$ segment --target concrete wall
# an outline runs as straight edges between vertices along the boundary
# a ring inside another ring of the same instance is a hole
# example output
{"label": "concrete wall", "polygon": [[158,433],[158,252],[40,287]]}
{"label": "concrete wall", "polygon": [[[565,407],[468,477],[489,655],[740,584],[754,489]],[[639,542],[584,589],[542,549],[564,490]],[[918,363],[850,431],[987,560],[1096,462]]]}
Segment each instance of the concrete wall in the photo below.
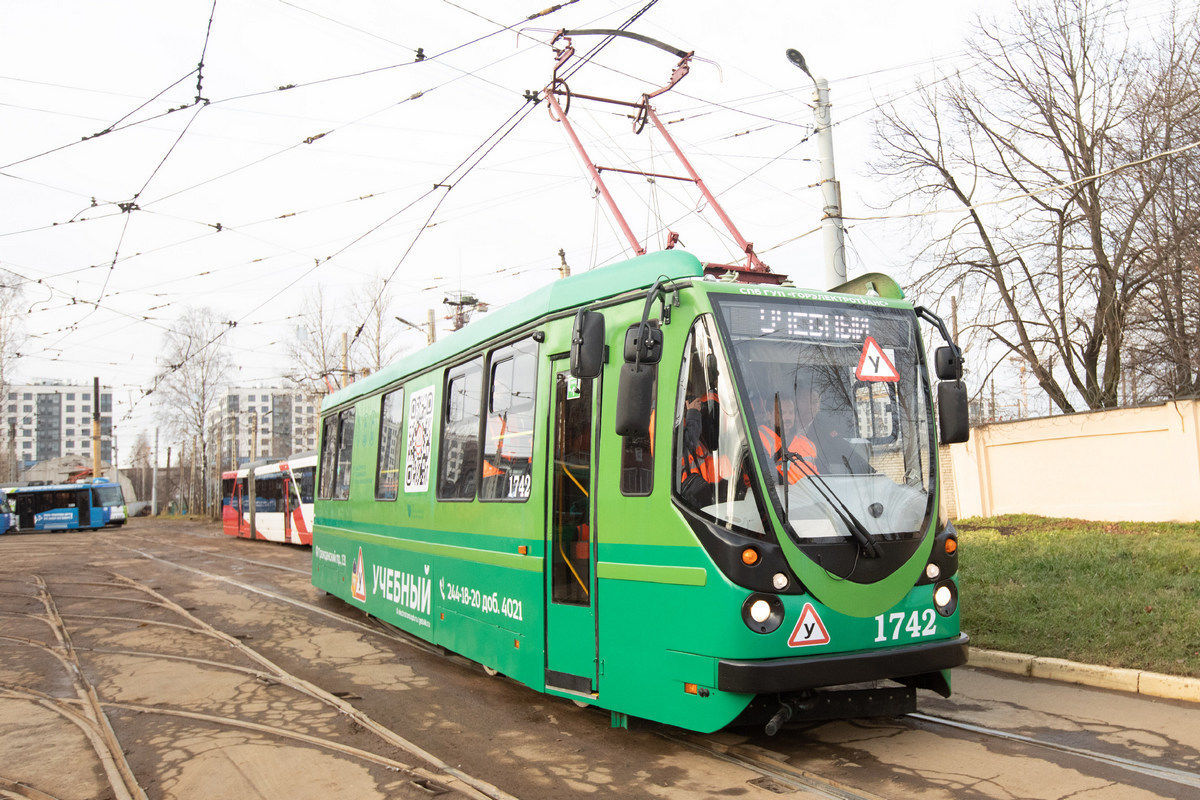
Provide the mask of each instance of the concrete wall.
{"label": "concrete wall", "polygon": [[972,429],[970,442],[950,446],[950,458],[942,457],[943,470],[953,470],[942,482],[942,490],[954,493],[949,505],[959,517],[1020,513],[1110,521],[1200,521],[1200,401],[1186,400],[1155,406],[1084,413],[978,426]]}

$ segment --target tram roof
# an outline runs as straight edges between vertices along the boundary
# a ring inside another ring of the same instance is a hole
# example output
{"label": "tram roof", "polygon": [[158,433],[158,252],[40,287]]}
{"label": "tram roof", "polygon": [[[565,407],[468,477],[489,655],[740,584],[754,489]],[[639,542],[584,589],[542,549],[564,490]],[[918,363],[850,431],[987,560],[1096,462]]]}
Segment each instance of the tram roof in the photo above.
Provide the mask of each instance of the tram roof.
{"label": "tram roof", "polygon": [[334,407],[368,394],[401,378],[417,372],[542,317],[642,288],[648,288],[660,277],[675,280],[703,277],[703,266],[698,259],[686,251],[671,250],[656,252],[625,261],[576,274],[549,284],[516,301],[486,315],[438,341],[402,358],[381,370],[326,397],[321,410]]}

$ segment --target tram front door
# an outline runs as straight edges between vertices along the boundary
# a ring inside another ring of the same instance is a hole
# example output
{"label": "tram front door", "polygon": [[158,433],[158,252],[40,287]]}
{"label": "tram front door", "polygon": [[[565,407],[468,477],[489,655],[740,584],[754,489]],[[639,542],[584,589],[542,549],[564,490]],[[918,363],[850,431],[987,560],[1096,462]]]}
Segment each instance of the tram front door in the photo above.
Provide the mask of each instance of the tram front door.
{"label": "tram front door", "polygon": [[596,461],[594,408],[600,379],[571,377],[566,358],[552,362],[552,423],[549,518],[546,527],[546,686],[587,696],[597,692],[597,637],[594,569],[596,552],[593,519],[593,474]]}

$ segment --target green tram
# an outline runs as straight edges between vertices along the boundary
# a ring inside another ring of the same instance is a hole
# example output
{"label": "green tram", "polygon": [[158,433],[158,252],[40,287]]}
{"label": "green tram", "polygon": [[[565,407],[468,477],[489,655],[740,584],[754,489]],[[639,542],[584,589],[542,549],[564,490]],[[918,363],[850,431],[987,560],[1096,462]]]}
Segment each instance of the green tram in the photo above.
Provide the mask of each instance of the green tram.
{"label": "green tram", "polygon": [[[896,284],[882,275],[868,275],[829,292],[715,280],[689,253],[670,249],[556,281],[329,397],[324,402],[311,570],[314,585],[386,622],[548,694],[611,710],[615,727],[632,715],[707,733],[731,724],[765,724],[772,734],[786,721],[904,713],[914,708],[917,687],[949,695],[949,669],[966,661],[967,637],[959,632],[956,534],[939,510],[933,394],[917,319],[924,317],[949,338],[940,319],[906,301]],[[940,439],[965,441],[968,425],[959,351],[949,342],[936,353]]]}

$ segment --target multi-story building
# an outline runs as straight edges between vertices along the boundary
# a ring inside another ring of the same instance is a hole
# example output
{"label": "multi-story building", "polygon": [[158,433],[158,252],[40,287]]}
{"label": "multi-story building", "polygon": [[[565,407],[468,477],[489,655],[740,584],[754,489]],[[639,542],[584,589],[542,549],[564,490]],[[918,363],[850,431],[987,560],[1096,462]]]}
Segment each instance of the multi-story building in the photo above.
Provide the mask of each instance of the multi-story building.
{"label": "multi-story building", "polygon": [[[8,386],[2,414],[4,447],[13,449],[19,468],[26,469],[38,462],[62,456],[80,456],[90,459],[92,455],[91,427],[93,400],[93,385],[47,381],[40,383]],[[102,387],[100,400],[101,462],[111,463],[113,434],[112,387]]]}
{"label": "multi-story building", "polygon": [[319,399],[291,387],[234,387],[228,389],[209,418],[209,427],[213,434],[210,439],[217,447],[221,470],[243,465],[254,459],[285,458],[294,453],[315,449],[319,406]]}

